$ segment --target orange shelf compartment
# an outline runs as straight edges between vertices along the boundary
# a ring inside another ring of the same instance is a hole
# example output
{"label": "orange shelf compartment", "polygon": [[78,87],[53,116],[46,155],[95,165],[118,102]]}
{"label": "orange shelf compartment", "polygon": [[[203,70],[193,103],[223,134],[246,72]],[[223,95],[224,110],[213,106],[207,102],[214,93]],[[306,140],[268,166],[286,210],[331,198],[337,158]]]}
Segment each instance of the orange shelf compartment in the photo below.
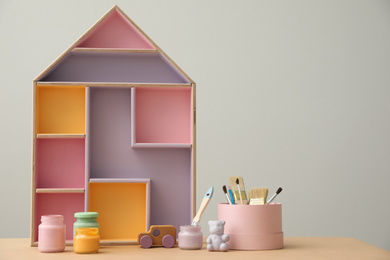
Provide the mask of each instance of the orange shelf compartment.
{"label": "orange shelf compartment", "polygon": [[38,86],[36,88],[36,134],[85,134],[85,120],[86,116],[85,107],[85,96],[86,86]]}
{"label": "orange shelf compartment", "polygon": [[101,241],[114,242],[136,242],[139,233],[147,231],[149,223],[148,197],[148,183],[126,183],[104,182],[91,182],[89,185],[89,211],[95,212],[99,212],[98,220],[100,227],[100,233]]}

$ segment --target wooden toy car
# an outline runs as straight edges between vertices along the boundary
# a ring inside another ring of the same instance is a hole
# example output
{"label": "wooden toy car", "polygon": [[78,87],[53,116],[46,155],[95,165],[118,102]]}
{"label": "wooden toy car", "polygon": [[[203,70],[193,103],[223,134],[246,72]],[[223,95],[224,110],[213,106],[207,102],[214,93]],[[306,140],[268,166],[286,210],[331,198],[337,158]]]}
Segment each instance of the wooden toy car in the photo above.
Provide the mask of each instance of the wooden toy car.
{"label": "wooden toy car", "polygon": [[172,248],[176,243],[176,229],[174,226],[170,225],[151,225],[149,231],[144,233],[139,233],[138,238],[138,244],[140,244],[142,248],[149,248],[152,246],[163,246],[166,248]]}

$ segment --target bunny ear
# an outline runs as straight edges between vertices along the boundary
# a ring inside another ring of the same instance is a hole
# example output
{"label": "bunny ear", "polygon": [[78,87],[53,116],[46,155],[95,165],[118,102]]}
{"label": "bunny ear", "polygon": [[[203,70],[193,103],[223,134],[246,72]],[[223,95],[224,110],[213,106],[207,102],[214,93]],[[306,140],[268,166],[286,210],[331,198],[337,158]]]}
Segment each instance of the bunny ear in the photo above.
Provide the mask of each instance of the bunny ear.
{"label": "bunny ear", "polygon": [[224,219],[223,221],[222,219],[221,222],[224,226],[225,222]]}
{"label": "bunny ear", "polygon": [[209,225],[212,224],[212,220],[209,220],[208,223]]}

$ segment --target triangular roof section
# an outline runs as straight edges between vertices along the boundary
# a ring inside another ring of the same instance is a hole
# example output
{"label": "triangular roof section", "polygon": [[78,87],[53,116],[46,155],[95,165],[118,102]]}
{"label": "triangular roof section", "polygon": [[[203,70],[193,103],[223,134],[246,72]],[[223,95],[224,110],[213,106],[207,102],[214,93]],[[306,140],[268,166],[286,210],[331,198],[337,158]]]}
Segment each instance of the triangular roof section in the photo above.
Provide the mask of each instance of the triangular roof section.
{"label": "triangular roof section", "polygon": [[88,33],[84,39],[76,47],[87,48],[112,48],[135,49],[143,49],[152,50],[157,48],[147,40],[148,39],[125,17],[122,14],[117,8],[114,8],[92,31]]}
{"label": "triangular roof section", "polygon": [[[172,74],[176,74],[176,77],[167,77],[173,80],[173,82],[166,81],[166,77],[162,77],[160,83],[158,77],[153,79],[149,82],[137,79],[134,81],[128,76],[113,82],[132,83],[158,83],[167,84],[165,83],[179,84],[194,83],[192,79],[162,50],[116,5],[115,5],[95,24],[46,69],[34,80],[39,82],[43,81],[62,82],[74,82],[81,78],[72,78],[67,65],[82,56],[88,56],[88,51],[91,56],[98,55],[104,64],[104,57],[108,57],[109,60],[120,52],[128,52],[124,56],[129,58],[138,57],[134,62],[140,62],[143,56],[145,61],[150,61],[150,56],[162,60],[155,66],[162,66],[161,69],[157,74],[168,71]],[[90,73],[86,82],[112,82],[98,76],[96,80],[91,77],[94,73],[92,66]],[[133,72],[138,75],[138,70]]]}

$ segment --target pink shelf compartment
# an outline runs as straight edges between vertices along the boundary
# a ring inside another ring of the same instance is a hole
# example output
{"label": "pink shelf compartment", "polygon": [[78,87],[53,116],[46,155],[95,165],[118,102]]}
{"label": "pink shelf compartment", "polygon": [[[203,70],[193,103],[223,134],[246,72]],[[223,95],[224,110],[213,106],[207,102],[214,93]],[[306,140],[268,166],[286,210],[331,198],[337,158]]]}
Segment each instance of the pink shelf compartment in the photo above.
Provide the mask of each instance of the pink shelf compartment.
{"label": "pink shelf compartment", "polygon": [[137,148],[191,148],[192,144],[192,91],[191,87],[134,87],[132,91],[132,147]]}
{"label": "pink shelf compartment", "polygon": [[35,208],[34,235],[35,233],[34,241],[38,241],[38,227],[41,222],[41,215],[64,215],[64,223],[66,226],[66,241],[73,240],[73,223],[75,222],[74,213],[77,212],[82,212],[85,210],[84,201],[84,193],[37,193],[35,198]]}
{"label": "pink shelf compartment", "polygon": [[77,48],[107,48],[130,49],[144,49],[146,50],[155,49],[155,48],[144,35],[117,10],[115,10],[110,14],[97,26],[78,44]]}
{"label": "pink shelf compartment", "polygon": [[85,188],[85,139],[81,138],[51,138],[47,139],[36,139],[36,188]]}

